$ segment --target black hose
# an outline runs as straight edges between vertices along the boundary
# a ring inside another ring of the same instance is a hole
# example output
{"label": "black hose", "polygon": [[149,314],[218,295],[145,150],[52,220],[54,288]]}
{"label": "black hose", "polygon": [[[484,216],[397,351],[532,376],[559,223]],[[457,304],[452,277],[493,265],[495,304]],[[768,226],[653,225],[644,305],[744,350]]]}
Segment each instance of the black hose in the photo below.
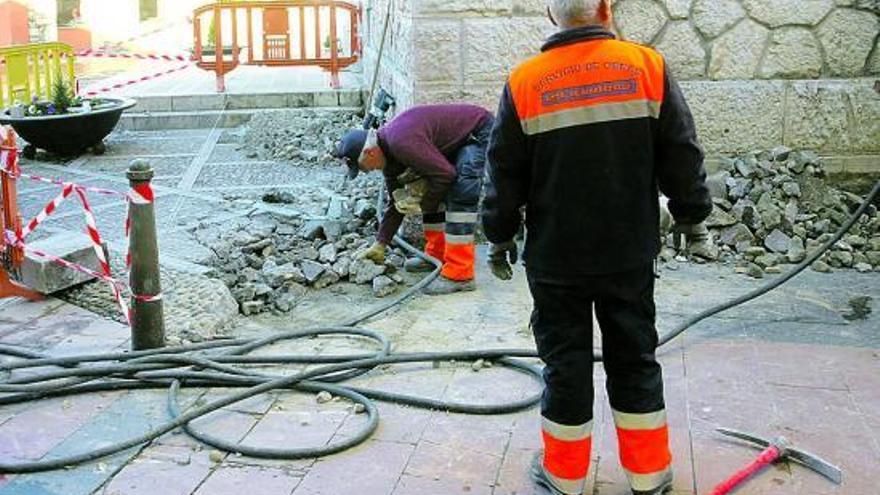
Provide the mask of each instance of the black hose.
{"label": "black hose", "polygon": [[[515,358],[537,358],[537,353],[530,349],[506,349],[427,353],[391,354],[389,341],[377,332],[353,327],[405,301],[438,276],[441,264],[397,237],[395,241],[406,250],[434,264],[436,269],[427,277],[393,300],[351,319],[340,326],[290,331],[257,340],[239,339],[146,351],[53,358],[16,346],[0,345],[0,353],[26,359],[18,362],[0,363],[0,372],[31,367],[54,366],[64,369],[35,377],[3,381],[0,385],[0,391],[14,392],[0,395],[0,405],[19,403],[69,395],[114,390],[131,390],[169,387],[168,406],[172,419],[139,436],[85,453],[56,459],[18,463],[0,463],[0,473],[21,473],[53,470],[95,460],[148,442],[179,427],[183,427],[191,435],[216,448],[251,456],[287,459],[328,455],[351,447],[368,439],[378,425],[378,411],[370,399],[469,414],[503,414],[530,408],[540,400],[540,392],[519,400],[496,404],[466,404],[356,387],[331,384],[385,365],[486,359],[527,375],[541,384],[541,372],[536,367]],[[194,429],[189,422],[227,406],[272,390],[325,391],[363,404],[367,419],[356,434],[338,443],[320,447],[285,449],[246,446],[209,435]],[[380,347],[377,352],[342,356],[247,356],[249,352],[283,340],[326,335],[345,335],[373,339]],[[865,201],[831,240],[785,275],[750,293],[704,311],[684,321],[659,339],[662,346],[695,324],[709,317],[758,297],[791,279],[824,254],[854,225],[880,192],[879,180]],[[181,411],[176,400],[181,387],[244,388],[200,407]],[[258,374],[235,366],[245,364],[309,364],[321,366],[288,376]]]}

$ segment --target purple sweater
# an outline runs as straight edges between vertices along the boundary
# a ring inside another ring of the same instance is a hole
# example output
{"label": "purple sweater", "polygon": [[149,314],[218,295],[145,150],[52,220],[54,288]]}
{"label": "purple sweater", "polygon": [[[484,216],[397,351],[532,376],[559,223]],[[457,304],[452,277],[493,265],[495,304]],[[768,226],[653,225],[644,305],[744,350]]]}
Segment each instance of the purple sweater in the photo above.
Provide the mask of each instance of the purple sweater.
{"label": "purple sweater", "polygon": [[[383,171],[389,194],[402,186],[396,178],[408,169],[428,181],[428,190],[422,201],[422,211],[426,213],[436,212],[441,202],[456,179],[456,167],[451,161],[469,136],[491,113],[482,107],[466,104],[416,106],[400,114],[378,132],[379,143],[388,160]],[[378,241],[388,245],[405,217],[395,209],[392,196],[379,229]]]}

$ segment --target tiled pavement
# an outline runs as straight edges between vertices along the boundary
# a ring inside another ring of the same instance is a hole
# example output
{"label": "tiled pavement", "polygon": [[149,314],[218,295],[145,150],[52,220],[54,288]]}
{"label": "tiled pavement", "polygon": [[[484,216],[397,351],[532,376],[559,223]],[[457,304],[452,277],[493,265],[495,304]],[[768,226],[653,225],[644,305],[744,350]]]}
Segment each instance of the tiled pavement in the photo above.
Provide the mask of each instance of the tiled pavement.
{"label": "tiled pavement", "polygon": [[[880,340],[876,312],[866,321],[849,323],[839,315],[849,297],[866,294],[880,300],[880,282],[875,274],[838,273],[827,275],[808,273],[767,297],[702,324],[662,351],[676,477],[675,494],[707,494],[716,482],[750,460],[756,451],[713,434],[715,426],[733,427],[769,436],[783,434],[800,446],[839,464],[845,471],[845,483],[838,488],[803,468],[783,463],[760,474],[737,494],[830,494],[865,495],[877,493],[874,475],[880,460]],[[148,446],[70,470],[8,478],[0,482],[0,494],[223,494],[230,493],[314,495],[360,494],[429,495],[464,494],[529,495],[535,492],[523,473],[539,443],[537,410],[498,416],[467,416],[380,403],[381,427],[367,443],[346,452],[317,460],[271,461],[217,454],[181,433],[168,434]],[[77,452],[109,440],[130,437],[165,418],[163,391],[101,394],[49,400],[24,406],[0,407],[0,459],[11,461]],[[387,333],[401,351],[486,347],[522,347],[531,344],[524,330],[530,302],[520,273],[513,284],[497,283],[481,273],[478,293],[438,299],[421,297],[367,326]],[[324,444],[352,434],[364,420],[344,401],[320,405],[308,394],[274,393],[230,407],[196,423],[200,429],[249,444],[283,447]],[[127,329],[53,300],[41,303],[5,302],[0,317],[0,342],[23,343],[59,354],[126,347]],[[463,363],[378,370],[352,383],[433,397],[489,403],[519,397],[537,390],[529,379],[496,366],[476,373]],[[661,328],[666,328],[686,315],[752,288],[755,283],[731,274],[726,267],[682,266],[678,271],[665,270],[657,288]],[[598,366],[594,464],[586,494],[621,495],[628,493],[616,457],[615,438]],[[343,338],[320,347],[313,341],[286,345],[290,351],[332,352],[357,347]],[[203,392],[187,392],[186,401],[196,400]],[[211,390],[202,400],[225,393]]]}

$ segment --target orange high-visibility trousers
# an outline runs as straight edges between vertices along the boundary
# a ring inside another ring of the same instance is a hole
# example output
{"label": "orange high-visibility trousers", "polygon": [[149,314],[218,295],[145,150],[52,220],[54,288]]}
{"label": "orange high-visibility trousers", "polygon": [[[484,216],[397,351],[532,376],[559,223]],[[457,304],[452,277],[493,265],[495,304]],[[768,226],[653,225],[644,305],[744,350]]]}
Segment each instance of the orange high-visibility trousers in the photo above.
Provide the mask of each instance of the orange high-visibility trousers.
{"label": "orange high-visibility trousers", "polygon": [[[471,212],[440,212],[423,215],[424,231],[426,241],[425,246],[425,253],[439,260],[443,263],[441,274],[448,279],[459,281],[465,281],[472,280],[475,275],[475,251],[473,230],[478,214]],[[460,234],[449,233],[450,229],[455,232],[470,231],[470,233]]]}
{"label": "orange high-visibility trousers", "polygon": [[617,428],[620,459],[634,493],[652,492],[671,480],[671,458],[663,392],[661,369],[655,358],[657,342],[653,296],[654,276],[652,263],[626,272],[566,278],[558,277],[544,278],[526,268],[534,304],[531,322],[539,355],[545,363],[544,377],[546,386],[542,399],[543,437],[545,453],[544,465],[547,475],[563,493],[576,493],[589,468],[589,446],[585,429],[593,417],[593,307],[602,331],[603,365],[607,374],[606,387]]}

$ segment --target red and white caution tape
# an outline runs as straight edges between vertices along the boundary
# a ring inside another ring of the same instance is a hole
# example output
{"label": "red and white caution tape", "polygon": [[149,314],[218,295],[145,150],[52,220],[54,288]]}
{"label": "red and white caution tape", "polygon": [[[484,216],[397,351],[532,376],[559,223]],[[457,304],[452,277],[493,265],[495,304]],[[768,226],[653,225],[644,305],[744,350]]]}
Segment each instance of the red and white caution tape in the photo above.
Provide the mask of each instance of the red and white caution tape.
{"label": "red and white caution tape", "polygon": [[[86,230],[89,237],[92,242],[93,248],[102,270],[103,274],[108,278],[112,280],[112,275],[111,268],[104,251],[101,236],[96,224],[95,218],[88,201],[85,192],[77,187],[76,191],[83,207],[86,224]],[[120,284],[115,281],[110,285],[117,303],[128,320],[129,325],[131,325],[131,313],[125,301],[120,288]]]}
{"label": "red and white caution tape", "polygon": [[[18,166],[18,151],[15,149],[7,147],[0,147],[0,172],[8,173],[14,177],[16,177],[20,174],[20,170]],[[0,132],[6,133],[4,127],[0,126]],[[5,140],[7,136],[0,136],[0,141]]]}
{"label": "red and white caution tape", "polygon": [[88,275],[96,279],[104,281],[110,286],[116,300],[130,327],[131,323],[131,311],[124,299],[122,292],[125,286],[123,283],[104,273],[100,273],[78,264],[72,263],[62,258],[31,247],[16,238],[7,230],[6,235],[7,242],[17,246],[29,253],[74,271]]}
{"label": "red and white caution tape", "polygon": [[129,200],[134,204],[145,205],[154,203],[155,194],[150,184],[145,182],[134,186],[129,192],[127,196]]}
{"label": "red and white caution tape", "polygon": [[[0,173],[5,173],[16,179],[25,178],[32,181],[61,186],[67,185],[66,182],[56,179],[35,175],[23,173],[18,165],[18,159],[19,151],[14,149],[3,147],[0,151]],[[128,196],[124,193],[118,191],[107,189],[80,185],[76,186],[86,191],[106,196],[118,197],[127,200]]]}
{"label": "red and white caution tape", "polygon": [[131,264],[130,234],[131,226],[131,216],[130,214],[131,204],[144,205],[153,204],[155,195],[150,183],[141,183],[131,188],[127,197],[129,204],[124,227],[126,243],[126,268],[130,268]]}
{"label": "red and white caution tape", "polygon": [[[125,194],[118,191],[88,186],[77,185],[77,188],[88,192],[95,193],[100,195],[116,197],[126,199]],[[19,173],[17,178],[23,178],[38,182],[62,186],[65,184],[63,181],[30,174]]]}
{"label": "red and white caution tape", "polygon": [[66,183],[63,187],[61,192],[52,200],[32,219],[23,227],[22,231],[19,235],[22,241],[52,214],[57,210],[57,209],[70,195],[74,191],[75,185],[71,183]]}
{"label": "red and white caution tape", "polygon": [[142,82],[157,78],[169,74],[186,69],[193,65],[188,63],[165,71],[161,71],[151,74],[145,75],[135,79],[131,79],[108,86],[95,89],[91,89],[85,92],[84,94],[89,97],[98,95],[98,94],[120,89]]}
{"label": "red and white caution tape", "polygon": [[121,53],[107,52],[102,50],[89,49],[74,53],[78,57],[109,58],[134,59],[145,60],[180,61],[188,61],[192,60],[192,56],[184,55],[153,54]]}
{"label": "red and white caution tape", "polygon": [[[0,169],[0,173],[7,174],[17,179],[21,179],[22,178],[37,182],[54,185],[63,186],[67,183],[66,182],[59,180],[36,175],[26,174],[19,171],[16,174],[5,169]],[[88,192],[106,196],[118,197],[123,199],[127,199],[126,195],[118,191],[82,185],[77,185],[78,188]],[[0,163],[5,158],[0,154]]]}
{"label": "red and white caution tape", "polygon": [[[132,315],[122,291],[128,286],[113,278],[111,268],[103,248],[103,243],[94,214],[87,197],[86,192],[90,189],[77,184],[38,177],[39,180],[63,186],[61,192],[54,198],[19,232],[6,231],[2,233],[7,242],[37,256],[79,272],[107,282],[110,286],[115,298],[130,326]],[[83,208],[86,225],[86,230],[101,268],[101,273],[30,247],[25,242],[26,237],[58,209],[60,205],[75,191]],[[102,189],[92,188],[104,194],[120,196],[125,198],[130,208],[131,204],[148,204],[154,201],[154,193],[148,182],[133,188],[128,194]],[[18,152],[4,147],[0,156],[0,171],[16,178],[21,175],[18,166]],[[163,299],[161,294],[149,296],[132,294],[135,300],[143,302],[153,302]],[[130,217],[126,214],[125,230],[126,242],[128,242],[130,227]],[[127,252],[126,265],[130,267],[130,252]]]}

